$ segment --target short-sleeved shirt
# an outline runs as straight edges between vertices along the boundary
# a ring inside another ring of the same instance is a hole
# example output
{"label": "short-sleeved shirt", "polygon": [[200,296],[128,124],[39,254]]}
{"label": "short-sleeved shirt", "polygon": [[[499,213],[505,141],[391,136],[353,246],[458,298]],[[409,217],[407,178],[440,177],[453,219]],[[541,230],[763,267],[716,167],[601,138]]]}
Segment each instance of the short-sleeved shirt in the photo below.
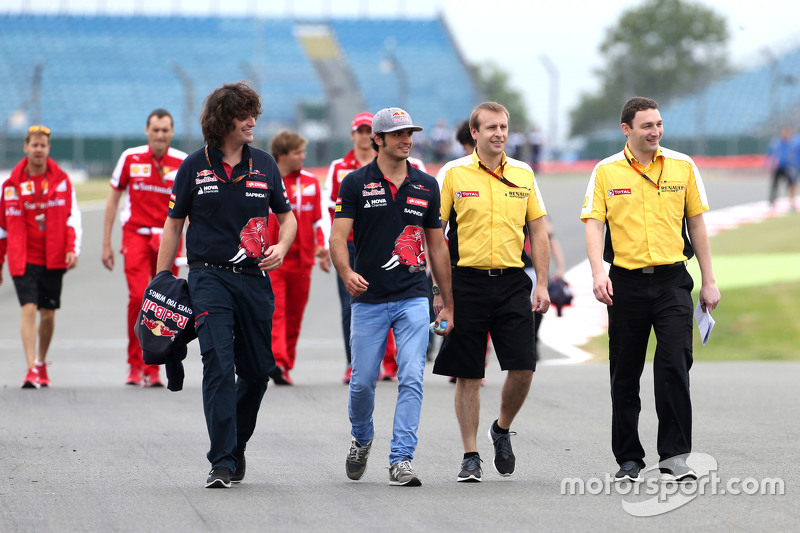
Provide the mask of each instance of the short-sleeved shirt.
{"label": "short-sleeved shirt", "polygon": [[583,221],[592,218],[607,224],[604,260],[621,268],[632,269],[676,263],[692,258],[693,253],[687,234],[685,218],[698,215],[709,209],[706,193],[699,171],[691,158],[684,154],[659,147],[652,162],[644,165],[637,161],[626,145],[624,150],[599,162],[591,174],[580,216]]}
{"label": "short-sleeved shirt", "polygon": [[509,185],[489,173],[476,152],[448,163],[442,169],[444,175],[441,194],[442,210],[442,221],[449,221],[448,242],[452,265],[479,269],[520,268],[524,266],[522,259],[524,240],[523,228],[526,223],[546,215],[546,210],[532,170],[526,163],[507,157],[503,154],[500,167],[491,171],[497,176],[501,176],[514,185]]}
{"label": "short-sleeved shirt", "polygon": [[270,208],[278,214],[290,211],[291,207],[278,167],[271,155],[261,150],[245,145],[242,152],[242,161],[234,167],[229,178],[224,170],[221,151],[208,146],[208,161],[202,148],[187,157],[178,169],[169,205],[169,218],[189,218],[186,240],[188,262],[201,261],[219,265],[256,266],[260,257],[270,244],[267,223]]}
{"label": "short-sleeved shirt", "polygon": [[352,301],[371,303],[380,303],[415,297],[428,297],[430,292],[425,272],[426,262],[423,246],[424,228],[441,228],[439,189],[434,178],[407,163],[408,176],[395,193],[393,185],[384,177],[375,159],[372,163],[350,173],[341,183],[335,209],[335,218],[353,218],[353,234],[355,247],[354,270],[364,277],[369,284],[368,289]]}
{"label": "short-sleeved shirt", "polygon": [[154,155],[149,145],[144,145],[125,150],[119,159],[113,171],[110,183],[115,190],[126,191],[123,209],[120,214],[122,228],[136,230],[143,228],[162,228],[166,219],[168,203],[176,171],[187,154],[170,146],[160,159]]}

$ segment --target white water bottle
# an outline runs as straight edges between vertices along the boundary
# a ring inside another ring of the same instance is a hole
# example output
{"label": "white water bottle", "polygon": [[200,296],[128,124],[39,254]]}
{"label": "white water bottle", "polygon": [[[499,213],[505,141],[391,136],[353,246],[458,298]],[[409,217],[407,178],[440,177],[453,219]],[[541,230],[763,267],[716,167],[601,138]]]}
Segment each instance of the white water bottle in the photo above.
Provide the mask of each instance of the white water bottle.
{"label": "white water bottle", "polygon": [[445,321],[441,321],[438,328],[437,329],[436,322],[434,321],[432,322],[431,322],[429,327],[430,331],[434,333],[438,331],[438,332],[442,332],[446,330],[447,326],[447,322]]}

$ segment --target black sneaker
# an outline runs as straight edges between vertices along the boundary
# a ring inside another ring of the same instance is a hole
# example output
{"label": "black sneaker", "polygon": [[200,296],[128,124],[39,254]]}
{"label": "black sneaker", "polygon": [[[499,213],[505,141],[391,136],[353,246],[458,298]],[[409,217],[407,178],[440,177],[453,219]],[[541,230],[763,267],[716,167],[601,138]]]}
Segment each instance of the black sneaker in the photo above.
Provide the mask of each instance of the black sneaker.
{"label": "black sneaker", "polygon": [[461,470],[457,479],[458,482],[481,482],[482,471],[481,464],[482,461],[478,455],[473,456],[462,459]]}
{"label": "black sneaker", "polygon": [[495,455],[493,462],[494,469],[502,476],[506,477],[512,475],[515,469],[515,456],[512,450],[510,438],[512,435],[516,435],[516,432],[510,432],[506,434],[501,434],[493,432],[493,423],[488,432],[488,436],[494,447]]}
{"label": "black sneaker", "polygon": [[353,436],[351,442],[351,446],[346,461],[346,473],[348,478],[354,480],[359,480],[364,474],[366,470],[368,457],[370,452],[372,440],[362,446]]}
{"label": "black sneaker", "polygon": [[698,477],[696,473],[690,468],[682,457],[675,457],[675,458],[660,462],[661,481],[673,481],[677,482],[690,481],[696,481]]}
{"label": "black sneaker", "polygon": [[232,474],[230,479],[232,483],[241,483],[245,476],[246,468],[246,463],[244,449],[240,450],[236,449],[233,454],[236,460],[236,465],[235,472]]}
{"label": "black sneaker", "polygon": [[211,470],[207,479],[205,486],[207,488],[231,488],[231,479],[232,473],[230,469],[226,467],[216,467]]}
{"label": "black sneaker", "polygon": [[634,461],[626,461],[621,464],[620,470],[615,475],[614,482],[620,482],[627,481],[636,482],[640,480],[640,473],[641,467]]}

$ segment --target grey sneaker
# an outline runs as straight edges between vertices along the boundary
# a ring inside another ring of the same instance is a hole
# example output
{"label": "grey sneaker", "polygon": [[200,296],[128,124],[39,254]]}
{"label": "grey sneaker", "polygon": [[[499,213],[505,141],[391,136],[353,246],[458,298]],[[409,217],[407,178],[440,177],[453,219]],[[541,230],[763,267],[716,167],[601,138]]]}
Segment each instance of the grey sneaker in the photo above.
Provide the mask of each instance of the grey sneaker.
{"label": "grey sneaker", "polygon": [[687,464],[684,458],[680,457],[677,457],[660,462],[660,469],[661,475],[660,477],[662,481],[673,481],[677,482],[688,481],[694,481],[698,479],[697,475]]}
{"label": "grey sneaker", "polygon": [[624,461],[620,466],[620,470],[615,475],[614,482],[620,482],[627,481],[636,482],[640,480],[640,465],[634,461]]}
{"label": "grey sneaker", "polygon": [[391,485],[414,486],[421,486],[421,481],[415,473],[411,465],[411,461],[406,459],[398,461],[391,465],[390,470],[389,477]]}
{"label": "grey sneaker", "polygon": [[231,479],[232,471],[226,467],[218,467],[212,469],[210,472],[205,485],[206,488],[231,488]]}
{"label": "grey sneaker", "polygon": [[364,474],[366,470],[368,457],[370,452],[372,440],[362,446],[353,436],[351,442],[351,446],[346,461],[346,471],[347,477],[353,480],[359,480]]}
{"label": "grey sneaker", "polygon": [[472,456],[462,460],[460,473],[458,475],[457,482],[481,482],[482,471],[481,464],[482,461],[479,456]]}
{"label": "grey sneaker", "polygon": [[489,429],[488,436],[494,447],[495,454],[493,465],[498,474],[505,477],[512,475],[515,469],[515,456],[512,449],[510,437],[517,434],[515,432],[511,432],[504,434],[495,433],[492,428],[494,424]]}

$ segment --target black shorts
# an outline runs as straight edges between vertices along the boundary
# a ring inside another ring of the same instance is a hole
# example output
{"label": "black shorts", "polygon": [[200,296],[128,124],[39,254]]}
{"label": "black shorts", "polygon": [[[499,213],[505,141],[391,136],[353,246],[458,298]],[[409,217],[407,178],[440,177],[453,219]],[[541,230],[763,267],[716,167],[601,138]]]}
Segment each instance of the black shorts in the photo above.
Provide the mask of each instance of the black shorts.
{"label": "black shorts", "polygon": [[433,368],[435,374],[472,379],[484,378],[487,334],[491,335],[497,358],[502,370],[535,370],[537,357],[534,339],[534,320],[531,304],[532,281],[522,269],[510,271],[501,276],[491,277],[486,274],[462,269],[453,269],[452,276],[455,327],[444,339]]}
{"label": "black shorts", "polygon": [[39,309],[59,309],[63,277],[66,269],[48,269],[44,266],[40,265],[26,264],[25,275],[12,277],[20,305],[35,303]]}

